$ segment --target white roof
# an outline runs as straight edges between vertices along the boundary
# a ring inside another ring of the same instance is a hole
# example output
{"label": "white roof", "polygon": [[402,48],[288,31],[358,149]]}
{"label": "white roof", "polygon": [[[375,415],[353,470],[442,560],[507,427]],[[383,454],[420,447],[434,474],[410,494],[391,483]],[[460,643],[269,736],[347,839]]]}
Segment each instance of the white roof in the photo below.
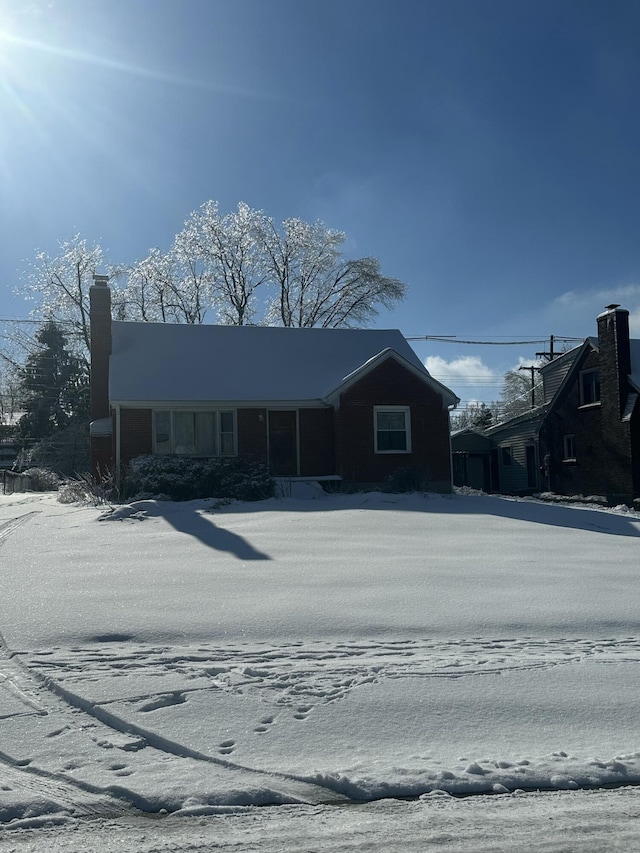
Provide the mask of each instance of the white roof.
{"label": "white roof", "polygon": [[444,395],[443,404],[452,404],[457,399],[453,393],[432,379],[416,354],[398,330],[297,328],[199,325],[121,322],[113,321],[112,326],[112,354],[110,360],[110,398],[113,403],[234,401],[249,403],[263,401],[320,401],[337,388],[352,374],[385,350],[393,350],[436,390]]}

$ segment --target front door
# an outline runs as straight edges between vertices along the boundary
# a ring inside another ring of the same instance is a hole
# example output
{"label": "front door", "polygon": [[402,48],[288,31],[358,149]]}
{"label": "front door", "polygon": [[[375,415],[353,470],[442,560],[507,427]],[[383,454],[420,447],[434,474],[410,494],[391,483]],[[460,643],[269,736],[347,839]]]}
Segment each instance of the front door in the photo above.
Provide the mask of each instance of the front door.
{"label": "front door", "polygon": [[269,460],[270,472],[275,476],[294,476],[298,473],[297,450],[297,410],[274,410],[268,412],[269,438]]}

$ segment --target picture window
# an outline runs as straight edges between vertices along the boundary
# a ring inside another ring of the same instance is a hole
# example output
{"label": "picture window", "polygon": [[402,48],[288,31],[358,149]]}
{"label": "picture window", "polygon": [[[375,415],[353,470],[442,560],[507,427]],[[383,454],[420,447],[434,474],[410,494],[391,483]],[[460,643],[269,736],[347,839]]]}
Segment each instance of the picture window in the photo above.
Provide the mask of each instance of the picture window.
{"label": "picture window", "polygon": [[236,425],[235,411],[203,411],[159,410],[154,413],[154,453],[161,455],[174,455],[200,457],[235,456],[237,452]]}

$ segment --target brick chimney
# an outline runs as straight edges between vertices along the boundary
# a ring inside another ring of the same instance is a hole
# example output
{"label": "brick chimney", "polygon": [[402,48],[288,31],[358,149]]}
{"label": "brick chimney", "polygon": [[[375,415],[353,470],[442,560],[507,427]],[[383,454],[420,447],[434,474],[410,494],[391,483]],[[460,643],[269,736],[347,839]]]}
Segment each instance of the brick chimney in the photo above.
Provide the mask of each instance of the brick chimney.
{"label": "brick chimney", "polygon": [[90,381],[91,405],[90,445],[91,471],[94,478],[98,482],[105,478],[113,468],[114,453],[113,442],[113,428],[109,397],[109,359],[111,352],[111,296],[107,275],[93,275],[94,282],[89,291],[90,305],[91,363]]}
{"label": "brick chimney", "polygon": [[[605,311],[597,317],[601,376],[601,386],[607,389],[603,394],[602,405],[609,404],[612,408],[612,416],[620,418],[623,412],[628,392],[628,377],[631,372],[631,363],[629,329],[629,312],[615,303],[606,307]],[[607,399],[605,404],[605,395]]]}
{"label": "brick chimney", "polygon": [[630,424],[622,420],[629,390],[628,377],[631,372],[629,329],[629,312],[612,303],[597,319],[598,330],[601,398],[601,424],[603,447],[603,461],[607,474],[604,482],[608,481],[606,493],[611,504],[630,503],[633,498],[633,480]]}
{"label": "brick chimney", "polygon": [[109,357],[111,353],[111,295],[108,283],[108,276],[93,275],[94,283],[89,290],[90,302],[91,362],[91,420],[95,421],[110,416],[109,395]]}

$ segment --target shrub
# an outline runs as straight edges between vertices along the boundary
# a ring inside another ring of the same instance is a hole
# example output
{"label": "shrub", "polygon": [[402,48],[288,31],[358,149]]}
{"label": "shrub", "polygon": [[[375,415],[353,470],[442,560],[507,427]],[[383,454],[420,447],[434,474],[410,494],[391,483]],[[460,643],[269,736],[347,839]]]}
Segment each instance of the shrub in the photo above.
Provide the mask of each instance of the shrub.
{"label": "shrub", "polygon": [[116,493],[114,481],[111,475],[103,477],[98,483],[89,473],[59,485],[57,501],[64,504],[79,504],[97,506],[109,503],[109,499],[114,497]]}
{"label": "shrub", "polygon": [[54,491],[58,490],[60,483],[60,477],[54,472],[45,468],[33,467],[21,473],[29,477],[30,487],[32,491]]}
{"label": "shrub", "polygon": [[239,458],[225,459],[193,459],[184,457],[147,455],[135,458],[128,465],[122,481],[122,494],[125,499],[139,494],[168,496],[172,500],[180,501],[213,497],[221,499],[235,499],[243,501],[261,500],[274,495],[275,483],[264,465]]}
{"label": "shrub", "polygon": [[396,493],[423,492],[428,491],[428,477],[425,471],[416,468],[408,467],[402,467],[397,469],[385,479],[384,486],[384,491]]}

